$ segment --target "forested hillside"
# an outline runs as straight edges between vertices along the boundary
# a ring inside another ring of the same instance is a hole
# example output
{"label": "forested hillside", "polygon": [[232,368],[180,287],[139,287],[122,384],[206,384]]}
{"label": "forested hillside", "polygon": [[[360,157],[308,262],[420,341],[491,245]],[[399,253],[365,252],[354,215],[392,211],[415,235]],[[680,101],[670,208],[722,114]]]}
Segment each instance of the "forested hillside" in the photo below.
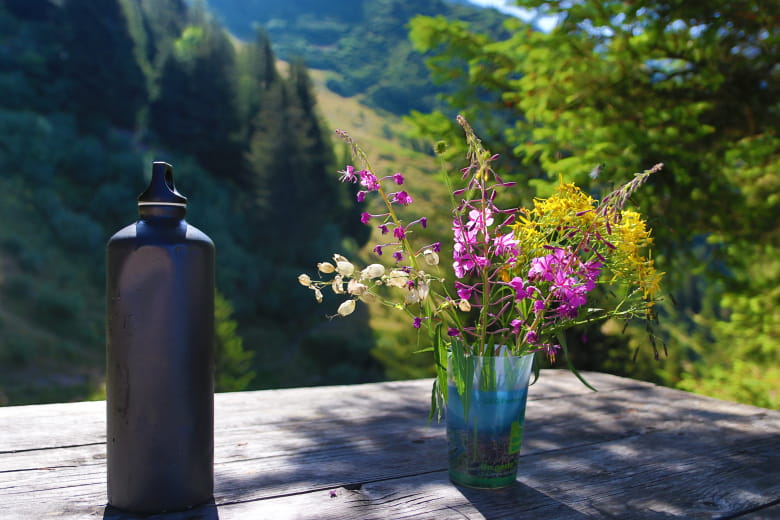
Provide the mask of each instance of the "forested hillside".
{"label": "forested hillside", "polygon": [[[356,344],[341,340],[325,354],[302,331],[307,320],[318,324],[325,338],[337,325],[321,321],[324,309],[287,288],[299,270],[331,252],[332,243],[355,249],[365,238],[347,188],[331,181],[337,162],[330,138],[321,126],[307,68],[297,60],[281,75],[268,40],[261,32],[252,41],[237,44],[209,13],[182,0],[143,2],[136,0],[64,0],[3,0],[0,4],[0,209],[4,223],[0,228],[0,401],[7,403],[69,399],[100,395],[104,358],[104,246],[111,234],[137,218],[136,197],[145,187],[153,159],[173,163],[178,187],[190,200],[188,220],[212,236],[217,247],[218,388],[223,390],[247,387],[358,381],[381,376],[380,366],[370,356],[370,334]],[[360,330],[359,319],[349,327]]]}
{"label": "forested hillside", "polygon": [[408,37],[408,23],[416,15],[441,16],[466,22],[474,29],[503,37],[508,35],[501,24],[508,17],[493,10],[439,0],[343,0],[336,2],[321,2],[317,0],[293,0],[285,2],[273,2],[266,0],[208,0],[209,4],[232,32],[239,38],[252,40],[255,26],[262,26],[269,35],[276,53],[283,59],[305,58],[308,66],[330,72],[327,85],[332,91],[347,96],[359,95],[366,105],[398,114],[405,114],[412,110],[429,110],[438,106],[436,95],[447,90],[446,86],[433,84],[422,55],[414,51]]}

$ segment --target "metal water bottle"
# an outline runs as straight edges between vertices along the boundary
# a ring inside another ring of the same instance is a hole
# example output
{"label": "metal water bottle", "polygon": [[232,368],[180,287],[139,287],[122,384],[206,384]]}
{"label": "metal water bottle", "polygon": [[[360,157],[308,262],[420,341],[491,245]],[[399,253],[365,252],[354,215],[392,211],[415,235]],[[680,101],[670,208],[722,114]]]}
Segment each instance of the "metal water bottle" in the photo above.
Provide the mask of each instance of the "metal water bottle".
{"label": "metal water bottle", "polygon": [[150,185],[138,198],[139,220],[116,233],[107,244],[107,431],[108,501],[111,506],[132,512],[149,513],[184,510],[210,501],[213,495],[214,245],[208,236],[185,221],[187,199],[175,189],[172,166],[162,162],[154,162]]}

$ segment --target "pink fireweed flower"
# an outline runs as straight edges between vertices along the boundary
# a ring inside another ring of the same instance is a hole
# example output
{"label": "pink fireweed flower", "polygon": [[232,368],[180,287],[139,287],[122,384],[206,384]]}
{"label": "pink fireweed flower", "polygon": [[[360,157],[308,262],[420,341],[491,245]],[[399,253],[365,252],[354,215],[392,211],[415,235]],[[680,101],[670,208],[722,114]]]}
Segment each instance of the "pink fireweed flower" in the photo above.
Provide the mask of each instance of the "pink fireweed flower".
{"label": "pink fireweed flower", "polygon": [[488,206],[482,211],[474,209],[469,212],[469,223],[470,227],[476,228],[486,234],[487,232],[487,228],[493,225],[494,221],[492,216],[493,212]]}
{"label": "pink fireweed flower", "polygon": [[378,179],[374,174],[366,170],[362,170],[358,173],[360,177],[360,184],[368,191],[376,191],[380,189],[380,185]]}
{"label": "pink fireweed flower", "polygon": [[412,197],[405,191],[399,191],[399,192],[392,194],[391,199],[392,202],[398,203],[402,205],[410,205],[413,201]]}
{"label": "pink fireweed flower", "polygon": [[493,243],[495,248],[495,253],[500,256],[507,255],[514,257],[517,257],[519,253],[516,246],[518,245],[519,241],[514,238],[514,231],[503,235],[498,236],[493,239]]}
{"label": "pink fireweed flower", "polygon": [[525,282],[519,277],[514,277],[511,281],[507,283],[510,286],[515,289],[516,295],[516,300],[519,301],[530,297],[534,288],[530,286],[526,289]]}
{"label": "pink fireweed flower", "polygon": [[458,295],[461,299],[468,300],[472,297],[473,287],[464,284],[459,282],[455,282],[456,291]]}
{"label": "pink fireweed flower", "polygon": [[586,286],[582,284],[574,276],[568,276],[564,271],[558,271],[555,275],[553,280],[552,291],[559,305],[555,309],[557,316],[565,318],[574,318],[577,316],[579,307],[588,302],[585,296],[587,290]]}
{"label": "pink fireweed flower", "polygon": [[510,326],[511,328],[513,333],[517,335],[520,333],[521,327],[524,323],[522,320],[518,319],[514,319],[510,322]]}
{"label": "pink fireweed flower", "polygon": [[357,176],[356,178],[354,167],[348,164],[344,170],[337,171],[342,175],[338,178],[342,182],[351,182],[353,183],[357,181]]}
{"label": "pink fireweed flower", "polygon": [[363,202],[365,199],[366,193],[368,192],[360,190],[356,194],[356,198],[357,202]]}
{"label": "pink fireweed flower", "polygon": [[603,264],[598,261],[593,260],[584,263],[581,273],[586,279],[586,289],[589,291],[593,290],[600,275]]}

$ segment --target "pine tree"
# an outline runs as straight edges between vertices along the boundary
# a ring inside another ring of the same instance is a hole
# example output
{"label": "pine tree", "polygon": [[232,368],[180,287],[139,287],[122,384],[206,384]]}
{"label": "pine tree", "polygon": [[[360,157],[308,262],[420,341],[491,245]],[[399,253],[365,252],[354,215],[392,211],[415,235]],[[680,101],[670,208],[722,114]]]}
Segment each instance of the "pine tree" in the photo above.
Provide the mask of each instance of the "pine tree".
{"label": "pine tree", "polygon": [[66,78],[68,94],[67,98],[68,108],[77,114],[84,125],[103,120],[125,129],[136,129],[138,113],[148,100],[146,78],[135,57],[135,43],[130,34],[126,17],[118,0],[107,0],[96,2],[89,0],[67,0],[58,14],[59,27],[63,52],[61,74]]}
{"label": "pine tree", "polygon": [[236,77],[236,61],[233,46],[222,27],[205,15],[196,13],[173,45],[173,51],[165,63],[160,77],[159,96],[151,105],[150,118],[150,129],[158,140],[167,147],[194,156],[204,168],[221,178],[234,181],[240,181],[242,169],[240,134],[241,130],[235,81]]}

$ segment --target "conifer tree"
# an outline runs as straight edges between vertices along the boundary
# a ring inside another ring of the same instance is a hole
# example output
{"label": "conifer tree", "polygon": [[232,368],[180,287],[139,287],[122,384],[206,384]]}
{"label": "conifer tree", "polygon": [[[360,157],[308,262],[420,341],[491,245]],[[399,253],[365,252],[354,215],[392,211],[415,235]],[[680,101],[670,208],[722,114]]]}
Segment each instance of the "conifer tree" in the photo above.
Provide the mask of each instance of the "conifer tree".
{"label": "conifer tree", "polygon": [[195,157],[202,166],[215,175],[228,180],[239,180],[242,168],[241,158],[240,129],[235,80],[236,64],[234,49],[223,28],[204,13],[196,13],[173,44],[173,51],[166,61],[160,79],[159,96],[151,105],[150,128],[157,139],[166,146]]}
{"label": "conifer tree", "polygon": [[111,124],[127,129],[136,129],[138,112],[148,101],[146,79],[135,57],[135,44],[130,34],[126,17],[118,0],[105,0],[98,2],[90,0],[66,0],[58,15],[63,55],[60,72],[67,79],[67,106],[78,115],[83,124],[89,124],[104,118]]}

